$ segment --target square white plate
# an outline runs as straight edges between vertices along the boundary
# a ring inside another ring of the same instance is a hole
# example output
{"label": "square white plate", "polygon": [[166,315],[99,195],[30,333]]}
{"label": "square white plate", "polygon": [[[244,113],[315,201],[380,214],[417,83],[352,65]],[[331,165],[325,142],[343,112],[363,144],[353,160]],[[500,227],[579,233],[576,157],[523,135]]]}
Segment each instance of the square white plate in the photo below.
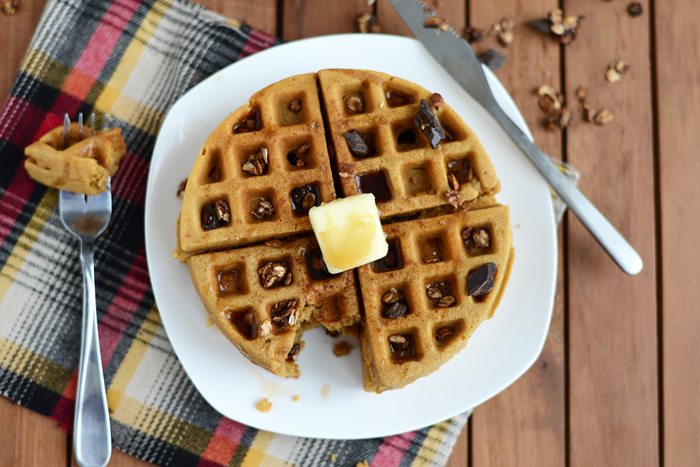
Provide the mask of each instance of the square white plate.
{"label": "square white plate", "polygon": [[[552,314],[557,268],[556,228],[548,186],[496,121],[460,88],[414,39],[387,35],[353,34],[313,38],[276,46],[238,61],[197,85],[174,104],[162,126],[154,151],[148,178],[145,209],[146,253],[156,302],[172,345],[189,377],[205,399],[223,415],[250,426],[279,433],[308,437],[345,439],[387,436],[433,424],[475,407],[510,385],[535,362],[544,344]],[[503,187],[496,199],[510,208],[514,239],[515,259],[510,281],[495,317],[481,325],[462,352],[436,372],[401,389],[378,394],[364,392],[358,345],[347,357],[338,358],[331,352],[336,341],[317,328],[304,334],[306,345],[300,356],[301,378],[288,380],[271,374],[247,361],[214,326],[207,326],[208,318],[190,280],[188,268],[171,257],[176,245],[176,220],[182,203],[175,195],[179,183],[188,176],[204,140],[223,118],[248,101],[250,96],[267,85],[293,75],[329,68],[352,68],[376,70],[409,80],[443,96],[478,136],[492,160]],[[513,120],[528,133],[524,120],[500,82],[487,69],[487,75],[496,98]],[[266,396],[273,404],[271,412],[263,413],[254,408],[256,402]]]}

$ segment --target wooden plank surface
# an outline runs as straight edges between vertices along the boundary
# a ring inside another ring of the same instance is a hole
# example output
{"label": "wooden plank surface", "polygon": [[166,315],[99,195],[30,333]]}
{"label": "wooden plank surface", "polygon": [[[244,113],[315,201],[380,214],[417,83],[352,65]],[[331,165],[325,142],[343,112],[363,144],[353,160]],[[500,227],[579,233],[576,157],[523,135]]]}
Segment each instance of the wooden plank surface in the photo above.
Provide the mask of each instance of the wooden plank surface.
{"label": "wooden plank surface", "polygon": [[660,254],[662,297],[662,370],[663,378],[662,445],[664,466],[700,466],[700,340],[697,335],[700,328],[700,288],[696,285],[700,274],[700,250],[697,246],[700,226],[700,154],[700,114],[697,107],[700,102],[700,50],[687,44],[700,44],[697,21],[700,16],[700,3],[695,0],[680,0],[674,2],[656,1],[654,5],[655,57],[658,134],[658,190],[660,194]]}
{"label": "wooden plank surface", "polygon": [[[700,38],[696,25],[700,7],[696,0],[642,2],[644,14],[632,19],[626,12],[628,2],[592,0],[495,0],[491,2],[448,0],[426,2],[459,31],[468,23],[485,30],[505,16],[515,22],[515,42],[506,50],[489,34],[475,49],[496,48],[509,56],[498,75],[519,106],[539,145],[555,157],[564,156],[582,172],[581,189],[641,252],[646,268],[638,277],[627,277],[616,267],[574,217],[560,229],[560,272],[552,326],[542,355],[532,369],[506,391],[476,409],[469,427],[462,433],[448,467],[492,465],[700,465],[700,305],[700,288],[691,284],[700,274],[700,250],[695,246],[700,218],[700,166],[697,149],[700,145],[700,114],[695,107],[700,100],[700,55],[696,46]],[[357,30],[356,15],[375,12],[384,33],[411,34],[384,0],[370,6],[366,0],[333,3],[333,9],[321,0],[287,0],[279,1],[203,0],[205,6],[287,40]],[[70,439],[53,421],[0,398],[0,465],[72,465]],[[0,15],[0,93],[6,98],[46,0],[22,0],[16,16]],[[566,12],[586,15],[579,37],[563,49],[527,27],[525,22],[542,16],[561,2]],[[564,133],[545,130],[534,89],[544,82],[564,91],[577,122]],[[575,104],[574,91],[579,84],[589,86],[589,101],[598,108],[607,107],[615,114],[615,122],[603,127],[583,122]],[[623,59],[632,66],[619,83],[606,83],[604,76],[609,61]],[[151,465],[115,450],[110,465],[123,467]]]}
{"label": "wooden plank surface", "polygon": [[59,431],[57,422],[37,413],[15,404],[0,396],[0,451],[0,467],[67,465],[69,453],[68,449],[69,437],[64,431]]}
{"label": "wooden plank surface", "polygon": [[[511,387],[476,409],[471,424],[472,466],[565,466],[566,454],[565,421],[566,417],[565,396],[564,308],[565,294],[563,268],[560,260],[556,301],[550,330],[541,356],[529,371]],[[560,89],[560,47],[556,42],[538,32],[528,25],[529,20],[540,18],[557,6],[556,0],[518,1],[499,0],[490,2],[471,1],[469,11],[470,26],[486,31],[485,40],[473,45],[478,54],[490,49],[496,49],[507,56],[505,63],[496,74],[513,97],[533,133],[536,143],[547,153],[556,158],[562,158],[562,133],[558,130],[548,129],[545,124],[546,115],[539,107],[535,91],[541,84],[548,84],[556,89]],[[506,49],[489,29],[504,18],[514,21],[514,40]],[[559,254],[563,257],[563,249],[560,243]]]}
{"label": "wooden plank surface", "polygon": [[360,14],[373,12],[373,7],[368,5],[366,0],[345,0],[341,2],[333,2],[331,7],[327,0],[285,0],[282,16],[282,37],[285,41],[330,34],[357,32],[357,18]]}
{"label": "wooden plank surface", "polygon": [[[630,17],[623,2],[602,2],[598,0],[564,0],[566,14],[585,15],[581,33],[564,51],[566,96],[573,102],[575,89],[581,85],[588,85],[588,101],[598,108],[606,107],[613,112],[615,120],[606,126],[597,126],[581,120],[566,131],[567,159],[582,172],[580,188],[637,250],[645,262],[644,272],[633,278],[622,273],[574,217],[569,215],[568,244],[568,290],[569,460],[571,466],[612,465],[651,466],[659,463],[658,420],[656,254],[654,212],[654,153],[649,36],[649,23],[644,19]],[[631,66],[620,82],[610,83],[604,78],[608,65],[615,60],[623,60]]]}

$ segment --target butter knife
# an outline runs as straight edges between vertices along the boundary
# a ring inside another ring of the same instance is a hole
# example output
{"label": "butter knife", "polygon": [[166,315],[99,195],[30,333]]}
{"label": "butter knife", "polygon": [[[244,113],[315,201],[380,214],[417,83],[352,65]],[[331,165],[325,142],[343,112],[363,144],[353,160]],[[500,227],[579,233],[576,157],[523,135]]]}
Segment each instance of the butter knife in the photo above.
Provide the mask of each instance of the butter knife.
{"label": "butter knife", "polygon": [[496,101],[487,82],[481,63],[467,42],[456,34],[446,23],[440,28],[429,28],[424,26],[426,20],[434,16],[433,12],[417,0],[388,0],[415,36],[433,57],[462,88],[494,117],[531,161],[554,190],[625,273],[632,275],[638,274],[643,268],[643,261],[636,251],[598,210],[556,167],[548,158],[507,115]]}

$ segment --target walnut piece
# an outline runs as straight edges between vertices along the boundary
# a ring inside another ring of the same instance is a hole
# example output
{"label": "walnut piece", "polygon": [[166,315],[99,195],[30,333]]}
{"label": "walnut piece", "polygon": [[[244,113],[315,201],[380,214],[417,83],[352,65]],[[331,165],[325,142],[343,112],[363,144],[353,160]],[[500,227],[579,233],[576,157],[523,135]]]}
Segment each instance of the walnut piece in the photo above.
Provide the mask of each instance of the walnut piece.
{"label": "walnut piece", "polygon": [[260,277],[260,281],[263,288],[270,288],[276,285],[283,284],[288,285],[291,281],[291,273],[286,263],[287,262],[268,262],[258,269],[258,273]]}

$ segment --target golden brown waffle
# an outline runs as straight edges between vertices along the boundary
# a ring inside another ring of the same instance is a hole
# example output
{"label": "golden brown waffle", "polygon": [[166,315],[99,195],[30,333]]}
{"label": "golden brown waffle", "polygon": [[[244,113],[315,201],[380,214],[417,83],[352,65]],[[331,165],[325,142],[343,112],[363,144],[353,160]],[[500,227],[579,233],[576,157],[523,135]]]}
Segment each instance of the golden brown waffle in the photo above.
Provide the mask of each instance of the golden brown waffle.
{"label": "golden brown waffle", "polygon": [[[378,392],[401,387],[433,371],[463,348],[477,326],[492,315],[505,288],[513,258],[509,211],[493,200],[500,187],[494,168],[479,141],[454,110],[422,87],[382,73],[356,70],[323,70],[318,73],[291,77],[263,89],[221,123],[207,139],[189,177],[178,222],[178,249],[174,256],[188,263],[194,286],[219,328],[250,360],[278,375],[295,378],[300,373],[294,361],[301,346],[301,332],[319,324],[333,331],[359,334],[364,364],[365,389]],[[313,204],[332,201],[336,195],[335,186],[346,196],[368,191],[374,193],[383,220],[391,250],[386,258],[330,278],[324,270],[306,211]],[[417,114],[438,119],[449,138],[431,143],[414,121]],[[363,157],[353,154],[344,134],[357,130],[373,151]],[[269,218],[256,219],[251,201],[263,196],[275,207]],[[275,247],[255,243],[298,235],[308,235]],[[316,188],[312,195],[291,196],[292,189],[308,185]],[[468,295],[468,277],[476,277],[472,284],[482,296]],[[489,267],[495,272],[493,289],[487,288]],[[312,249],[317,259],[309,264],[305,255]],[[360,308],[366,311],[360,327]],[[270,279],[274,287],[262,287]]]}
{"label": "golden brown waffle", "polygon": [[[481,197],[497,193],[501,189],[494,167],[477,137],[453,109],[444,103],[431,104],[432,93],[421,87],[408,81],[373,71],[336,69],[319,71],[318,75],[333,144],[343,195],[348,196],[362,192],[374,192],[382,219],[450,204],[463,205]],[[413,124],[422,98],[430,104],[443,127],[449,138],[433,150],[425,135]],[[367,140],[373,151],[369,157],[357,157],[351,150],[343,134],[358,130]],[[449,190],[457,191],[456,196],[449,199]],[[454,173],[455,179],[449,182],[449,172]]]}
{"label": "golden brown waffle", "polygon": [[[440,217],[384,225],[391,251],[385,259],[358,268],[365,313],[360,342],[364,364],[365,390],[378,392],[401,387],[436,370],[464,347],[469,338],[482,321],[491,317],[500,299],[509,276],[513,257],[512,238],[508,207],[496,206],[466,213],[462,212]],[[486,263],[493,263],[497,269],[493,281],[493,287],[487,294],[468,296],[467,277]]]}
{"label": "golden brown waffle", "polygon": [[[307,209],[299,206],[295,211],[291,198],[292,189],[311,185],[315,191],[313,205],[331,201],[336,198],[326,144],[315,73],[291,77],[269,86],[252,96],[248,104],[235,111],[220,124],[206,140],[188,178],[179,221],[179,251],[175,254],[183,261],[192,253],[217,250],[310,231]],[[225,203],[229,214],[217,217],[216,201]],[[207,225],[216,227],[208,230],[203,227],[203,216],[216,217]],[[262,156],[263,148],[267,150],[266,164]]]}
{"label": "golden brown waffle", "polygon": [[[277,247],[263,245],[191,256],[188,261],[191,276],[199,296],[220,330],[250,361],[280,376],[297,377],[300,370],[295,362],[302,345],[300,336],[304,330],[321,325],[332,331],[338,331],[351,335],[357,335],[357,325],[360,320],[355,280],[352,270],[332,276],[324,268],[317,244],[313,236],[282,243]],[[290,314],[285,313],[287,308],[292,310]]]}
{"label": "golden brown waffle", "polygon": [[96,195],[105,191],[108,178],[117,172],[120,162],[126,154],[125,144],[119,128],[99,132],[79,140],[78,123],[73,123],[67,149],[62,150],[63,127],[57,127],[41,137],[38,141],[25,148],[25,155],[29,156],[25,163],[25,167],[30,177],[42,184],[56,188],[91,195]]}

